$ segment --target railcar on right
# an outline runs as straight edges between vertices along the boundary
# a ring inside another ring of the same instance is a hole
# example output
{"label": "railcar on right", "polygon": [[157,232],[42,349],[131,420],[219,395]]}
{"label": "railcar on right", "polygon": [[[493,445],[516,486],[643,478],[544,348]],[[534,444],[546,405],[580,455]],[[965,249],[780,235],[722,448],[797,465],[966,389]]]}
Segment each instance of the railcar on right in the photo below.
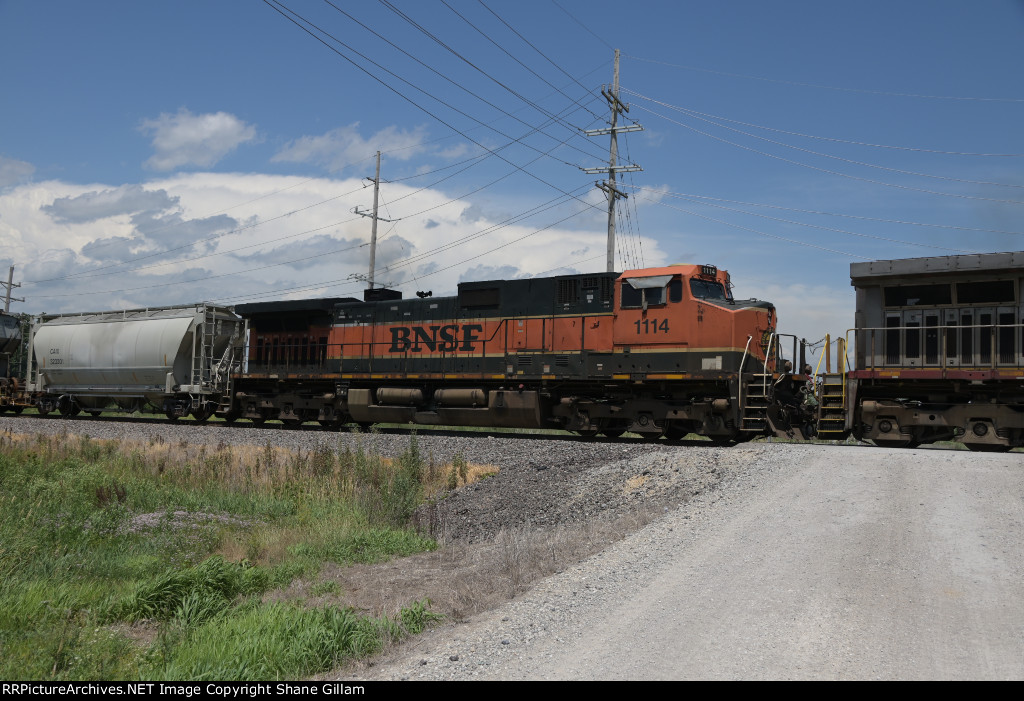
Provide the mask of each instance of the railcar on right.
{"label": "railcar on right", "polygon": [[876,261],[851,264],[851,283],[856,291],[855,327],[846,341],[854,356],[845,384],[848,429],[859,439],[867,439],[881,446],[908,447],[939,441],[955,441],[977,451],[1005,451],[1024,444],[1024,251]]}

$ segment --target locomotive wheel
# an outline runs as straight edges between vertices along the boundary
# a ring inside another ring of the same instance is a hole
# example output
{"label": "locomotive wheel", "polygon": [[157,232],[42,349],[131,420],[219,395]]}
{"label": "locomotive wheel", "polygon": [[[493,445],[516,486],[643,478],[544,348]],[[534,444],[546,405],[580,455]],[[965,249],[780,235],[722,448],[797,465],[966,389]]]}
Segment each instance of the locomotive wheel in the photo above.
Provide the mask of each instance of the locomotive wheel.
{"label": "locomotive wheel", "polygon": [[1011,446],[990,444],[980,444],[966,443],[967,448],[971,451],[976,452],[1009,452],[1012,448]]}
{"label": "locomotive wheel", "polygon": [[895,448],[914,448],[919,446],[920,442],[912,438],[883,440],[875,438],[877,439],[872,439],[876,446],[880,447]]}
{"label": "locomotive wheel", "polygon": [[678,441],[683,439],[689,432],[686,428],[670,424],[665,428],[664,435],[670,441]]}

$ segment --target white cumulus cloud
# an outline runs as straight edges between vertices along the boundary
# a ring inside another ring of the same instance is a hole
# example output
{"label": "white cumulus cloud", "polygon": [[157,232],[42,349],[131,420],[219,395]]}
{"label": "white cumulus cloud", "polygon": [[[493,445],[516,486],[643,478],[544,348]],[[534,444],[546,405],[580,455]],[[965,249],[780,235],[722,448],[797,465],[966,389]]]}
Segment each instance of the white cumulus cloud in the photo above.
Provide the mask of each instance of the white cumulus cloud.
{"label": "white cumulus cloud", "polygon": [[141,131],[153,137],[152,143],[155,154],[145,162],[145,166],[161,171],[168,171],[184,166],[210,167],[243,143],[256,140],[257,134],[255,127],[246,123],[235,116],[224,112],[193,115],[189,110],[182,108],[175,114],[162,114],[156,119],[144,120],[140,126]]}
{"label": "white cumulus cloud", "polygon": [[35,169],[32,165],[26,162],[0,156],[0,187],[12,185],[27,179],[32,175]]}
{"label": "white cumulus cloud", "polygon": [[391,125],[365,138],[360,134],[358,122],[315,136],[304,136],[289,143],[273,157],[272,161],[311,163],[322,166],[333,172],[374,155],[377,150],[388,153],[389,158],[407,160],[424,151],[422,143],[426,137],[426,129],[423,125],[407,131]]}

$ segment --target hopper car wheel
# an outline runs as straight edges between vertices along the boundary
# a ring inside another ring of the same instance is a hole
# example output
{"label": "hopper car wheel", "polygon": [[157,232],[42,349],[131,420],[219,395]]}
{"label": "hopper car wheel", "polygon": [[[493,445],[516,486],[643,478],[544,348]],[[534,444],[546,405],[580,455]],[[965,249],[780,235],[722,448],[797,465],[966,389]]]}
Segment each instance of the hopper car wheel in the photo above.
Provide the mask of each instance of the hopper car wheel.
{"label": "hopper car wheel", "polygon": [[92,417],[95,418],[99,417],[102,413],[101,411],[97,410],[91,410],[86,412]]}
{"label": "hopper car wheel", "polygon": [[599,429],[588,429],[586,430],[580,430],[574,431],[581,437],[587,439],[592,439],[596,437],[599,433]]}
{"label": "hopper car wheel", "polygon": [[39,409],[38,412],[39,416],[43,417],[47,416],[50,412],[50,410]]}
{"label": "hopper car wheel", "polygon": [[366,433],[370,432],[374,424],[371,422],[357,422],[358,431],[362,433]]}
{"label": "hopper car wheel", "polygon": [[649,442],[657,442],[662,438],[663,434],[659,433],[643,433],[640,434],[644,441]]}
{"label": "hopper car wheel", "polygon": [[254,426],[261,426],[265,424],[267,418],[261,416],[261,417],[253,418],[249,419]]}
{"label": "hopper car wheel", "polygon": [[303,422],[299,419],[282,419],[282,423],[285,428],[296,429],[300,427]]}
{"label": "hopper car wheel", "polygon": [[169,411],[165,413],[165,415],[169,421],[176,421],[179,417],[174,413]]}
{"label": "hopper car wheel", "polygon": [[237,414],[231,413],[224,415],[223,419],[227,423],[233,423],[239,418]]}
{"label": "hopper car wheel", "polygon": [[10,410],[13,414],[18,415],[22,413],[24,408],[25,407],[19,406],[15,406],[10,408]]}
{"label": "hopper car wheel", "polygon": [[203,423],[209,420],[212,415],[214,410],[209,407],[202,407],[191,412],[193,417],[198,423]]}

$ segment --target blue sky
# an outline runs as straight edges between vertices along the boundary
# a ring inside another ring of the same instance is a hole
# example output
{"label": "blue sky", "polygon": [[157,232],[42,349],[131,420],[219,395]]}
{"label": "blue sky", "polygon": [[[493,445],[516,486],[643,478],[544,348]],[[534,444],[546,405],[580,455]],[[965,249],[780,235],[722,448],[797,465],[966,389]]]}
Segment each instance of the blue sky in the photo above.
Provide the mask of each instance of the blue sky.
{"label": "blue sky", "polygon": [[[382,217],[375,278],[404,290],[452,293],[460,280],[604,270],[605,204],[592,176],[581,171],[607,159],[608,137],[588,138],[580,130],[604,126],[609,112],[599,89],[611,82],[613,48],[621,49],[621,98],[645,130],[620,137],[620,159],[643,167],[620,183],[631,196],[621,207],[617,269],[685,262],[715,264],[731,271],[738,295],[776,301],[782,326],[812,341],[853,325],[849,264],[860,260],[1024,249],[1024,4],[1020,0],[861,2],[667,2],[438,0],[345,3],[289,0],[274,6],[262,1],[97,2],[0,0],[0,269],[16,264],[18,311],[75,311],[215,300],[227,303],[291,297],[359,295],[367,268],[370,221],[351,212],[371,207],[374,152],[383,151]],[[284,16],[290,10],[306,21],[315,38]]]}

